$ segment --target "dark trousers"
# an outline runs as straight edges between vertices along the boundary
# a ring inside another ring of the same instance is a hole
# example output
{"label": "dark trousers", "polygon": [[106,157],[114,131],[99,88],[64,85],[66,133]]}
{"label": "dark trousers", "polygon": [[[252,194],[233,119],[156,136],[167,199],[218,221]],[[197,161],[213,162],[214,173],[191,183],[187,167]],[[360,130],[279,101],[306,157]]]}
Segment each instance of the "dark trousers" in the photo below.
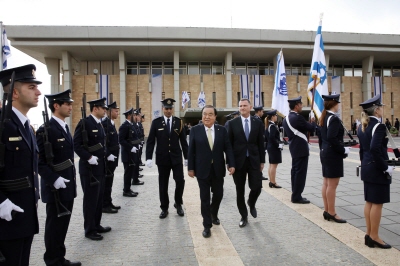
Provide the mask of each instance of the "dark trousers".
{"label": "dark trousers", "polygon": [[28,237],[16,239],[8,240],[0,240],[0,250],[3,254],[7,261],[0,263],[1,266],[29,266],[29,260],[32,242],[34,235]]}
{"label": "dark trousers", "polygon": [[[112,198],[111,196],[112,192],[112,188],[114,177],[114,176],[110,177],[106,177],[105,180],[105,186],[103,200],[103,208],[108,207],[109,207],[112,202]],[[112,162],[108,162],[109,166],[108,167],[109,172],[113,174],[114,174],[115,170],[117,166],[116,163]]]}
{"label": "dark trousers", "polygon": [[131,162],[123,162],[124,168],[124,186],[123,191],[125,192],[129,192],[131,188],[131,181],[133,177],[134,166],[133,165]]}
{"label": "dark trousers", "polygon": [[303,156],[305,157],[296,158],[292,158],[291,180],[292,192],[291,201],[298,201],[302,199],[301,195],[304,190],[306,179],[308,166],[308,162],[309,156]]}
{"label": "dark trousers", "polygon": [[[217,218],[219,209],[223,196],[223,191],[224,177],[216,178],[215,173],[213,166],[212,167],[209,176],[205,179],[196,178],[199,184],[201,204],[201,212],[203,219],[203,226],[206,228],[212,228],[212,218]],[[213,194],[211,199],[210,188]],[[212,201],[210,205],[210,200]]]}
{"label": "dark trousers", "polygon": [[139,150],[139,163],[142,164],[142,158],[143,148],[142,146]]}
{"label": "dark trousers", "polygon": [[95,176],[99,181],[99,185],[90,186],[90,180],[89,176],[81,176],[81,182],[84,195],[83,198],[83,208],[84,224],[85,234],[88,234],[94,232],[99,228],[102,215],[103,198],[104,194],[105,182],[105,176]]}
{"label": "dark trousers", "polygon": [[175,181],[176,186],[175,191],[174,199],[177,204],[183,204],[183,199],[182,199],[184,188],[185,182],[183,172],[183,163],[175,165],[158,165],[159,181],[159,195],[161,204],[160,208],[165,211],[169,209],[169,199],[168,192],[169,178],[171,170],[173,171],[173,178]]}
{"label": "dark trousers", "polygon": [[240,169],[236,169],[233,177],[236,187],[237,201],[237,205],[239,212],[243,218],[247,218],[248,212],[245,201],[245,193],[246,175],[248,175],[249,186],[250,190],[248,201],[250,207],[255,207],[256,202],[261,192],[262,186],[262,182],[260,168],[254,169],[251,166],[248,156],[245,161],[244,166]]}
{"label": "dark trousers", "polygon": [[[46,250],[44,254],[44,261],[46,265],[59,265],[64,262],[65,258],[66,251],[65,244],[64,244],[68,229],[71,217],[71,215],[66,215],[61,217],[57,217],[57,211],[56,202],[46,203],[46,220],[44,238]],[[70,211],[72,212],[74,200],[60,202]],[[60,211],[63,212],[64,208],[60,207]]]}

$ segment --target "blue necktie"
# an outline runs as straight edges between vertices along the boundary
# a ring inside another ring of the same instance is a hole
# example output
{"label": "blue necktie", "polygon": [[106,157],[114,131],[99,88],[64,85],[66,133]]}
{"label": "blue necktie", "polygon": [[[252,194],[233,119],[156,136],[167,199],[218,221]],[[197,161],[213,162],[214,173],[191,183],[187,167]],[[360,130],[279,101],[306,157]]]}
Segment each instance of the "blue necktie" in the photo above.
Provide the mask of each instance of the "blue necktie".
{"label": "blue necktie", "polygon": [[24,125],[26,131],[28,142],[29,140],[29,145],[33,144],[32,143],[32,137],[30,128],[29,123],[29,121],[27,120]]}
{"label": "blue necktie", "polygon": [[[249,138],[249,128],[248,119],[245,119],[245,132],[246,140],[250,139]],[[246,155],[248,158],[249,154],[248,150],[247,149]]]}
{"label": "blue necktie", "polygon": [[168,117],[167,122],[167,129],[169,135],[170,133],[170,120]]}

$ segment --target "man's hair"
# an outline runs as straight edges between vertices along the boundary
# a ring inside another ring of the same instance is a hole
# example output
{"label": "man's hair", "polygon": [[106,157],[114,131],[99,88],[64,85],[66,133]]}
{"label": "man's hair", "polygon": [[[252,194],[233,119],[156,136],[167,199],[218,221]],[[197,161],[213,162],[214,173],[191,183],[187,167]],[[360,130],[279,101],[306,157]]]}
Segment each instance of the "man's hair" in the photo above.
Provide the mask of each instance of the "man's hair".
{"label": "man's hair", "polygon": [[64,104],[64,102],[62,101],[51,101],[53,102],[49,102],[48,106],[52,113],[56,112],[55,111],[54,104],[56,104],[60,105],[60,106]]}
{"label": "man's hair", "polygon": [[292,111],[295,107],[295,106],[300,102],[291,102],[289,103],[289,107]]}
{"label": "man's hair", "polygon": [[203,114],[203,110],[206,108],[213,108],[214,109],[214,113],[216,117],[217,115],[217,111],[215,107],[211,105],[207,105],[203,107],[201,111],[202,115]]}
{"label": "man's hair", "polygon": [[247,101],[251,106],[251,104],[250,100],[246,98],[242,98],[242,100],[241,98],[239,102],[242,101]]}

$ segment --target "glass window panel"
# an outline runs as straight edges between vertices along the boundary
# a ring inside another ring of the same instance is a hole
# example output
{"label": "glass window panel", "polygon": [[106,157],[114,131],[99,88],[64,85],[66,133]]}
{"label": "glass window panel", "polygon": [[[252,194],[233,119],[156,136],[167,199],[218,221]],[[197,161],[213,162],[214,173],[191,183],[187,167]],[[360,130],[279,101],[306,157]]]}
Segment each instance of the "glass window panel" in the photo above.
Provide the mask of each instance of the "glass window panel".
{"label": "glass window panel", "polygon": [[127,70],[127,74],[130,75],[137,75],[138,73],[137,68],[128,68]]}
{"label": "glass window panel", "polygon": [[383,69],[383,76],[386,77],[390,77],[391,75],[391,69]]}
{"label": "glass window panel", "polygon": [[248,67],[248,74],[251,75],[258,75],[258,71],[257,67]]}
{"label": "glass window panel", "polygon": [[344,76],[353,76],[353,66],[349,65],[344,65],[343,70],[344,72]]}
{"label": "glass window panel", "polygon": [[207,75],[211,74],[211,68],[209,67],[201,67],[200,70],[200,74],[203,75]]}
{"label": "glass window panel", "polygon": [[189,62],[188,70],[188,74],[191,75],[198,75],[199,73],[199,66],[198,62]]}
{"label": "glass window panel", "polygon": [[162,74],[162,69],[160,68],[153,68],[152,70],[152,74]]}
{"label": "glass window panel", "polygon": [[400,67],[397,68],[397,67],[393,69],[392,73],[392,77],[400,77]]}
{"label": "glass window panel", "polygon": [[140,75],[149,74],[150,71],[149,68],[141,68],[140,67],[139,72]]}
{"label": "glass window panel", "polygon": [[236,66],[235,70],[235,74],[238,75],[246,75],[247,73],[246,72],[246,68],[237,68]]}
{"label": "glass window panel", "polygon": [[213,64],[212,70],[212,74],[215,75],[222,75],[223,73],[223,66],[214,66]]}
{"label": "glass window panel", "polygon": [[362,69],[357,68],[357,70],[355,67],[354,72],[354,76],[357,77],[362,77]]}
{"label": "glass window panel", "polygon": [[343,74],[343,68],[340,66],[335,66],[334,69],[334,73],[333,71],[334,76],[343,76],[344,72]]}
{"label": "glass window panel", "polygon": [[166,68],[168,69],[164,69],[164,74],[167,75],[172,75],[173,73],[173,69],[171,68]]}
{"label": "glass window panel", "polygon": [[374,73],[373,71],[374,75],[375,76],[381,76],[382,74],[382,70],[380,69],[374,69]]}

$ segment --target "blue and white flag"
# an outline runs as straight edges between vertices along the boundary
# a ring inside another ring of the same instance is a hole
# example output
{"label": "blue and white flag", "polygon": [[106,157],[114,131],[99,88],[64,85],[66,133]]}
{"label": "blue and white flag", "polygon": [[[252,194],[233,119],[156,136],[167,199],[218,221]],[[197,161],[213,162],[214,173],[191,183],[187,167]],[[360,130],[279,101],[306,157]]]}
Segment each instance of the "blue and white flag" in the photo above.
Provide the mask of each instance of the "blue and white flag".
{"label": "blue and white flag", "polygon": [[161,102],[162,98],[162,75],[158,74],[153,74],[151,80],[151,97],[152,97],[151,101],[151,105],[152,111],[151,110],[152,118],[153,119],[157,118],[161,116],[162,116],[162,106]]}
{"label": "blue and white flag", "polygon": [[185,91],[183,91],[182,94],[182,109],[184,109],[187,102],[188,103],[190,101],[190,97],[188,93]]}
{"label": "blue and white flag", "polygon": [[198,97],[198,106],[199,108],[203,108],[206,104],[206,100],[204,91],[201,91]]}
{"label": "blue and white flag", "polygon": [[374,79],[374,96],[378,95],[382,95],[382,84],[381,77],[379,76],[375,76]]}
{"label": "blue and white flag", "polygon": [[106,103],[108,104],[112,104],[108,102],[109,90],[109,76],[107,75],[100,75],[100,81],[99,85],[100,89],[100,98],[106,98]]}
{"label": "blue and white flag", "polygon": [[272,109],[277,110],[277,111],[281,116],[285,117],[289,114],[288,94],[286,80],[286,76],[284,60],[283,53],[284,52],[280,51],[277,56],[277,66],[275,76],[275,81],[274,88],[272,96],[272,106],[271,104]]}
{"label": "blue and white flag", "polygon": [[2,61],[3,67],[3,69],[6,69],[7,67],[7,57],[8,59],[11,55],[10,45],[8,40],[7,37],[5,29],[4,28],[2,35],[2,55],[3,63]]}
{"label": "blue and white flag", "polygon": [[315,39],[313,54],[310,73],[309,79],[308,92],[308,98],[312,103],[314,86],[315,83],[314,104],[312,108],[318,120],[324,108],[324,104],[323,100],[322,95],[329,95],[328,89],[327,78],[325,57],[324,52],[324,48],[322,34],[322,19],[320,22]]}
{"label": "blue and white flag", "polygon": [[263,105],[262,101],[261,88],[261,76],[259,75],[253,75],[254,85],[253,102],[253,106],[261,106]]}
{"label": "blue and white flag", "polygon": [[240,75],[241,94],[241,98],[244,99],[249,99],[250,101],[249,88],[249,80],[247,75]]}

